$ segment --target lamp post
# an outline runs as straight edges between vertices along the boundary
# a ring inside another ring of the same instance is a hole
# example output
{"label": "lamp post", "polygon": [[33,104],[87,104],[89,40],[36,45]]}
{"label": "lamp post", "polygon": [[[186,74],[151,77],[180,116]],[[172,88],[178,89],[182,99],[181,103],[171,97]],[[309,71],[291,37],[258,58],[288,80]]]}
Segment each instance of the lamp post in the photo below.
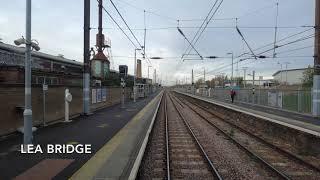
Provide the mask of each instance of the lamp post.
{"label": "lamp post", "polygon": [[233,82],[234,83],[233,81],[234,69],[233,63],[234,65],[233,61],[234,63],[234,56],[233,52],[229,52],[231,53],[227,53],[227,55],[232,55],[232,67],[231,80],[231,86],[233,86]]}
{"label": "lamp post", "polygon": [[133,96],[134,100],[135,103],[136,101],[136,70],[137,72],[136,67],[137,69],[136,65],[137,67],[136,60],[136,51],[140,51],[142,49],[137,48],[135,49],[134,60],[134,81],[133,94],[134,98]]}
{"label": "lamp post", "polygon": [[315,46],[314,51],[314,67],[313,84],[312,93],[313,91],[312,102],[312,113],[314,117],[319,117],[320,115],[320,45],[319,47],[320,39],[320,35],[319,37],[320,31],[320,3],[319,1],[315,1],[315,35],[314,42]]}
{"label": "lamp post", "polygon": [[148,66],[148,80],[149,78],[149,68],[153,66]]}
{"label": "lamp post", "polygon": [[283,63],[286,65],[286,83],[284,84],[288,85],[288,64],[291,64],[288,62]]}
{"label": "lamp post", "polygon": [[83,54],[84,63],[83,64],[84,71],[83,72],[83,113],[86,115],[90,115],[90,0],[84,0],[84,31],[83,38],[84,36],[83,43],[84,41],[83,49],[84,53]]}
{"label": "lamp post", "polygon": [[36,49],[34,50],[39,51],[40,49],[37,42],[32,42],[31,37],[31,7],[32,3],[31,0],[27,0],[26,3],[26,39],[22,38],[16,40],[13,42],[17,45],[25,44],[26,45],[25,52],[25,102],[23,115],[24,117],[24,126],[23,133],[24,135],[23,140],[23,145],[32,144],[33,137],[32,130],[33,123],[32,116],[32,109],[31,88],[31,57],[31,49]]}
{"label": "lamp post", "polygon": [[282,72],[283,74],[282,70],[283,68],[282,67],[282,63],[278,62],[278,63],[280,66],[280,86],[282,82],[283,77],[282,79]]}
{"label": "lamp post", "polygon": [[244,75],[243,79],[244,83],[244,88],[246,88],[246,72],[248,68],[249,67],[243,67]]}
{"label": "lamp post", "polygon": [[252,95],[253,98],[252,101],[254,105],[255,101],[255,71],[253,71],[252,74],[248,74],[248,75],[253,77],[253,82],[252,93],[253,97]]}
{"label": "lamp post", "polygon": [[253,80],[253,86],[255,86],[255,71],[253,71],[252,74],[247,74],[248,76],[252,76]]}
{"label": "lamp post", "polygon": [[31,4],[31,0],[27,0],[26,3],[26,50],[25,54],[26,58],[25,65],[25,100],[24,119],[24,145],[28,144],[32,144],[33,137],[32,132],[32,128],[33,124],[32,119],[32,113],[31,84]]}
{"label": "lamp post", "polygon": [[222,78],[222,86],[225,87],[225,73],[220,73],[220,75]]}

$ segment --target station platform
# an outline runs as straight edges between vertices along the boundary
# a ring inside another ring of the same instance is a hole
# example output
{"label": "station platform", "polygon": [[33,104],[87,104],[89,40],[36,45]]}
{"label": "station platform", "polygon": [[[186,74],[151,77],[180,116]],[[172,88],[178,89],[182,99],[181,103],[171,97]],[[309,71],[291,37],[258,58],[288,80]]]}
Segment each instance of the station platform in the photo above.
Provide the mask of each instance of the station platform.
{"label": "station platform", "polygon": [[126,102],[126,107],[122,109],[120,104],[96,111],[95,113],[87,117],[83,116],[75,118],[69,123],[59,123],[46,127],[40,129],[34,133],[34,145],[39,145],[44,148],[48,144],[70,144],[74,145],[81,144],[91,144],[91,154],[82,154],[74,153],[68,154],[58,153],[50,154],[46,153],[24,154],[20,153],[20,148],[23,138],[21,134],[8,137],[0,142],[0,179],[30,179],[34,180],[41,179],[97,179],[101,178],[106,179],[117,179],[130,176],[132,167],[135,165],[135,161],[146,133],[154,115],[162,93],[158,92],[145,99],[139,99],[136,103],[130,102]]}
{"label": "station platform", "polygon": [[250,115],[279,124],[286,126],[312,134],[320,137],[320,119],[305,115],[301,114],[278,110],[273,108],[261,107],[247,104],[237,103],[233,103],[225,101],[216,100],[212,98],[195,95],[178,91],[175,92],[191,97],[204,101],[220,106],[240,112],[246,114]]}
{"label": "station platform", "polygon": [[138,172],[139,166],[143,156],[145,147],[146,147],[149,134],[151,131],[160,103],[162,93],[161,93],[155,98],[145,107],[123,128],[107,143],[87,162],[69,179],[79,180],[96,179],[135,179]]}

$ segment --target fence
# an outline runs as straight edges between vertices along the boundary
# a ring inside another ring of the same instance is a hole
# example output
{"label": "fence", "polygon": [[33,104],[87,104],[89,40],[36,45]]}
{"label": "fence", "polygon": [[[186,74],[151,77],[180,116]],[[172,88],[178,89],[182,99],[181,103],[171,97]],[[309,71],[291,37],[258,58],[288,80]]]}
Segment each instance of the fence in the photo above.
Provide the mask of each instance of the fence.
{"label": "fence", "polygon": [[[42,124],[44,119],[47,124],[64,118],[64,94],[67,87],[61,86],[50,86],[47,91],[45,101],[43,98],[42,86],[32,86],[32,100],[33,122],[34,125]],[[16,85],[3,85],[0,89],[0,99],[2,103],[0,103],[0,110],[1,114],[0,121],[1,124],[0,129],[0,136],[6,134],[14,132],[19,127],[23,126],[23,111],[19,107],[24,107],[24,86]],[[91,109],[92,111],[115,104],[120,102],[122,95],[121,87],[108,87],[106,88],[91,88],[91,94],[90,98],[91,102]],[[73,97],[70,106],[70,116],[81,114],[83,110],[83,91],[82,87],[68,87]],[[126,96],[128,99],[131,92],[131,88],[126,88]],[[44,106],[46,107],[44,111]]]}
{"label": "fence", "polygon": [[[259,105],[282,109],[296,112],[308,114],[312,114],[312,90],[309,89],[305,90],[293,90],[271,89],[256,89],[254,93],[253,93],[252,89],[237,89],[236,92],[235,101],[239,103],[246,103]],[[225,101],[230,101],[230,89],[210,89],[208,90],[203,90],[199,91],[199,90],[195,92],[197,95],[206,96],[220,100]]]}

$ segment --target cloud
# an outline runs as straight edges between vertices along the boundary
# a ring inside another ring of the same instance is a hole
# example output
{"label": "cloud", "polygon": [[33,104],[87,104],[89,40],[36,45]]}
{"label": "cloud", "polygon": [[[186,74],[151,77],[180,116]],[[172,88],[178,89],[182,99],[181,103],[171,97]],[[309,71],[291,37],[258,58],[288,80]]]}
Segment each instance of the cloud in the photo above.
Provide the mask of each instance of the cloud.
{"label": "cloud", "polygon": [[[205,66],[209,78],[222,72],[231,75],[230,57],[213,60],[183,62],[179,59],[188,45],[176,29],[178,25],[176,19],[203,19],[212,5],[212,0],[204,0],[195,2],[194,0],[174,1],[168,0],[156,1],[134,0],[136,1],[123,0],[115,3],[140,42],[143,42],[144,15],[142,9],[147,9],[146,17],[147,33],[147,52],[149,56],[169,57],[161,60],[152,60],[153,68],[156,68],[160,77],[174,83],[176,78],[191,77],[192,68],[200,78]],[[68,58],[82,61],[83,57],[83,3],[76,0],[65,1],[61,0],[41,0],[33,2],[32,36],[39,41],[43,52],[54,54],[63,54]],[[222,18],[239,17],[238,24],[253,50],[273,41],[274,37],[275,13],[275,0],[270,1],[262,0],[241,0],[236,1],[225,1],[215,18]],[[233,27],[236,21],[232,20],[216,21],[211,21],[196,45],[196,47],[203,56],[212,55],[224,57],[227,53],[232,51],[236,55],[249,51]],[[281,0],[279,6],[279,26],[292,26],[296,28],[279,28],[278,35],[279,39],[306,29],[298,26],[314,24],[314,1],[288,0]],[[20,36],[25,34],[25,4],[18,0],[13,0],[8,3],[3,3],[0,7],[0,36],[6,42],[12,44],[13,40]],[[114,68],[121,64],[128,64],[130,73],[133,66],[134,47],[110,19],[104,14],[104,34],[112,40],[112,51],[113,55],[126,57],[114,57]],[[249,67],[249,71],[256,69],[258,74],[269,76],[279,69],[277,62],[292,62],[289,67],[292,68],[305,67],[312,63],[312,58],[304,58],[291,58],[271,59],[255,62],[249,61],[239,64],[239,69],[245,66]],[[179,25],[183,30],[190,40],[197,31],[197,27],[201,25],[202,21],[180,21]],[[137,44],[109,2],[105,0],[104,5],[132,40]],[[313,39],[277,49],[278,52],[313,45]],[[95,1],[91,1],[91,27],[97,28],[97,5]],[[283,54],[283,56],[313,55],[313,48],[307,48],[299,51]],[[91,47],[95,44],[96,29],[91,30]],[[148,63],[143,62],[143,75],[147,76]],[[272,28],[248,28],[248,26],[256,27],[267,26]],[[134,8],[122,1],[132,4],[140,9]],[[301,37],[309,34],[307,33],[300,36]],[[269,52],[267,56],[273,54]]]}

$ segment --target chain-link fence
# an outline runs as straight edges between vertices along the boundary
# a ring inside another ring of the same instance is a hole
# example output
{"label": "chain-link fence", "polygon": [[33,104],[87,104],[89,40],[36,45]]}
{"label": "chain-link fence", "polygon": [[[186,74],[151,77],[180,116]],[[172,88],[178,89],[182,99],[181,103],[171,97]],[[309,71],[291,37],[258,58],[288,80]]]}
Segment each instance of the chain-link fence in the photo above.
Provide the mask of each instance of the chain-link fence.
{"label": "chain-link fence", "polygon": [[[302,113],[311,114],[312,112],[312,92],[310,89],[296,90],[271,89],[255,89],[254,91],[251,89],[238,89],[234,91],[236,91],[235,102],[242,103],[256,104],[257,105],[265,106]],[[230,93],[230,89],[224,89],[219,89],[197,90],[196,93],[197,95],[210,97],[218,100],[227,101],[231,101]]]}

